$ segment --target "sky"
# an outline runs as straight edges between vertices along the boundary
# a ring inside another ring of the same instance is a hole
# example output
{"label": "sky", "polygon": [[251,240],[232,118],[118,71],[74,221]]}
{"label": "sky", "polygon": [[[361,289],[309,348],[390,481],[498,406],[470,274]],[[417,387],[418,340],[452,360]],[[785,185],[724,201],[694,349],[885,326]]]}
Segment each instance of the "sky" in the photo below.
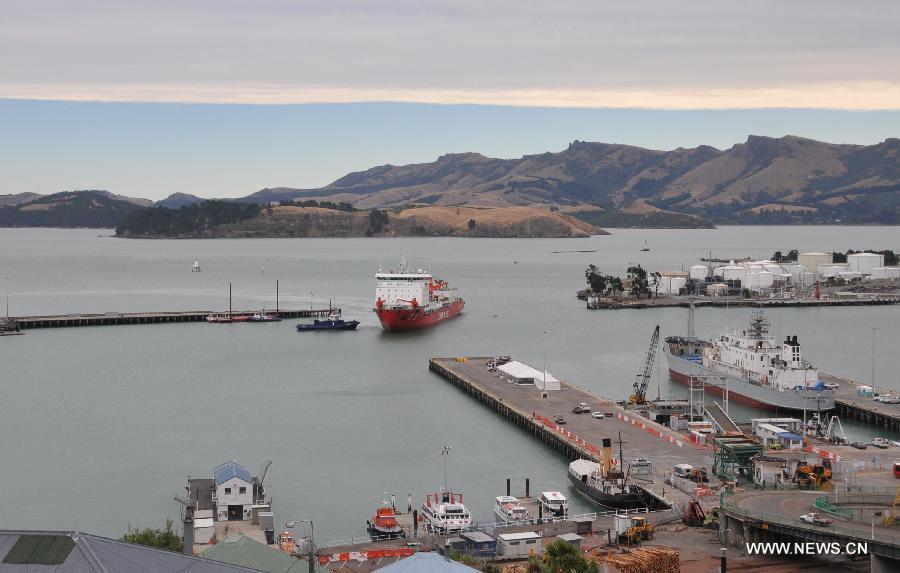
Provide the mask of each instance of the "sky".
{"label": "sky", "polygon": [[0,22],[0,194],[94,188],[159,200],[174,191],[231,198],[272,186],[313,187],[324,185],[348,172],[377,165],[430,161],[447,152],[474,151],[502,158],[562,149],[574,139],[626,143],[661,149],[707,144],[726,149],[750,135],[798,135],[827,141],[869,144],[900,135],[900,3],[894,1],[762,0],[507,1],[351,0],[117,0],[6,0]]}

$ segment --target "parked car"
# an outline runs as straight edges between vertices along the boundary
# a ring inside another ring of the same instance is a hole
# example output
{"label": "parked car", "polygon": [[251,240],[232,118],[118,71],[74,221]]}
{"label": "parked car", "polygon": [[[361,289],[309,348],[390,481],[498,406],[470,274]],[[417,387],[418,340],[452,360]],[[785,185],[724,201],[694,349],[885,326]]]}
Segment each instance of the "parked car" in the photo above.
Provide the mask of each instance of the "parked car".
{"label": "parked car", "polygon": [[852,442],[850,445],[855,448],[863,450],[867,449],[867,445],[863,443],[857,442]]}
{"label": "parked car", "polygon": [[825,383],[824,386],[825,388],[833,390],[837,390],[840,386],[836,383],[831,382],[829,383]]}
{"label": "parked car", "polygon": [[586,403],[582,402],[572,408],[572,412],[576,414],[585,413],[590,413],[592,408]]}
{"label": "parked car", "polygon": [[604,418],[604,414],[602,412],[596,411],[594,412],[592,412],[591,416],[596,419],[602,419]]}
{"label": "parked car", "polygon": [[561,414],[557,414],[554,419],[555,423],[558,424],[566,424],[566,420],[564,418]]}
{"label": "parked car", "polygon": [[876,437],[871,440],[870,444],[878,448],[884,449],[890,447],[890,442],[884,438]]}
{"label": "parked car", "polygon": [[833,520],[823,517],[818,513],[815,512],[807,514],[801,516],[800,519],[805,522],[811,524],[827,526],[832,524]]}

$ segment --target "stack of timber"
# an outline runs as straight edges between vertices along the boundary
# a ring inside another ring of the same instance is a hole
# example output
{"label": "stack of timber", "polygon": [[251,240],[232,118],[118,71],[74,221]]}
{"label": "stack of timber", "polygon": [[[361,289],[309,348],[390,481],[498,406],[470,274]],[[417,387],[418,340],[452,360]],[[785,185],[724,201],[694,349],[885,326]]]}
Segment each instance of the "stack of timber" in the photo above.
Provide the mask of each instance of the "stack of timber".
{"label": "stack of timber", "polygon": [[604,554],[593,554],[589,558],[600,563],[607,563],[620,573],[680,573],[680,565],[679,554],[678,550],[656,547],[647,547],[628,552]]}
{"label": "stack of timber", "polygon": [[502,567],[501,573],[528,573],[528,566],[525,564],[517,563],[515,564],[509,564]]}

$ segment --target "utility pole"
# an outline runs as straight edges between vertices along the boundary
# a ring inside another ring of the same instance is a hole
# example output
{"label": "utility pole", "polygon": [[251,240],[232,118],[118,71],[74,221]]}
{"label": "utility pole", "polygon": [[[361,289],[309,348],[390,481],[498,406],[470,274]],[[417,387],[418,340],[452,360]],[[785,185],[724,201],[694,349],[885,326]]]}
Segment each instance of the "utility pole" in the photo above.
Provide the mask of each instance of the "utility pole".
{"label": "utility pole", "polygon": [[441,454],[444,459],[444,491],[448,492],[449,490],[447,478],[447,459],[453,446],[449,445],[444,445],[441,451]]}
{"label": "utility pole", "polygon": [[872,334],[872,382],[873,394],[877,394],[876,377],[876,334],[879,329],[878,327],[870,327]]}
{"label": "utility pole", "polygon": [[[543,391],[547,391],[546,383],[547,365],[547,340],[548,339],[544,338],[543,351],[543,373],[542,377],[543,381]],[[550,331],[545,329],[540,332],[543,335],[549,335]]]}

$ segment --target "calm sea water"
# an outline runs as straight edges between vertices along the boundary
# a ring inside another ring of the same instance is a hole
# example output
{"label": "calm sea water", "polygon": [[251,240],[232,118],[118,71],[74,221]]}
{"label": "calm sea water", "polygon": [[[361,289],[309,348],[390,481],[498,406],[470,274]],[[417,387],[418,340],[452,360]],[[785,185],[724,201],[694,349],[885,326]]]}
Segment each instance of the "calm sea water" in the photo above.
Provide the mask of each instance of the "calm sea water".
{"label": "calm sea water", "polygon": [[[567,488],[564,461],[427,371],[429,356],[512,354],[539,366],[545,356],[554,374],[610,398],[626,397],[657,323],[665,336],[685,331],[685,310],[589,312],[573,294],[584,285],[583,272],[588,263],[621,275],[629,262],[655,270],[678,270],[695,264],[702,251],[718,256],[770,256],[773,251],[897,248],[897,227],[727,227],[714,230],[617,230],[610,236],[566,240],[388,239],[145,241],[116,239],[95,230],[0,229],[0,279],[8,276],[11,315],[87,312],[227,308],[228,281],[234,284],[234,308],[274,307],[275,279],[280,281],[282,307],[326,306],[330,298],[363,325],[354,333],[296,333],[294,323],[221,325],[191,324],[45,330],[0,340],[0,451],[5,487],[0,488],[0,528],[78,529],[117,537],[129,526],[157,526],[179,514],[171,496],[182,492],[188,475],[206,476],[223,460],[237,459],[253,472],[264,459],[275,460],[267,480],[278,520],[314,519],[320,541],[364,535],[365,521],[385,492],[396,493],[401,506],[410,492],[416,505],[442,481],[441,445],[453,444],[448,468],[450,485],[464,492],[478,520],[490,520],[492,498],[504,492],[506,478],[532,478],[532,489]],[[807,355],[826,372],[869,381],[872,374],[872,330],[877,326],[876,373],[879,385],[898,389],[900,307],[782,310],[769,317],[782,334],[798,334]],[[382,334],[371,308],[376,268],[396,263],[401,253],[458,287],[468,303],[464,315],[436,329],[409,335]],[[698,309],[697,333],[708,337],[746,324],[748,310]],[[658,368],[660,393],[670,394],[664,368]],[[856,437],[873,435],[870,429],[853,427]],[[200,259],[202,273],[190,273],[194,259]],[[754,413],[736,408],[738,417],[748,418]],[[645,238],[652,251],[639,252]]]}

